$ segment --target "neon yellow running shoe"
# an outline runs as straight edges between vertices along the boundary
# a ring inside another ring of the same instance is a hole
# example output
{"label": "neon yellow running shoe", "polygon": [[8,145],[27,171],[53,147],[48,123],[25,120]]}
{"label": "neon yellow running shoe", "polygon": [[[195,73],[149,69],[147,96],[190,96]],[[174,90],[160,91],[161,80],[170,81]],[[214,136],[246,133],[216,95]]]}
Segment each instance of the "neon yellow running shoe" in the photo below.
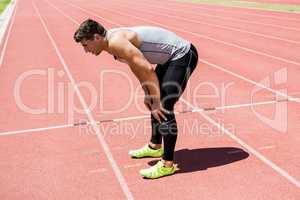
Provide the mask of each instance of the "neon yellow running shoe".
{"label": "neon yellow running shoe", "polygon": [[162,161],[159,161],[157,164],[149,168],[140,170],[140,175],[144,177],[144,178],[153,179],[154,179],[169,175],[174,174],[177,170],[178,169],[176,164],[172,164],[174,165],[171,167],[164,167],[164,165]]}
{"label": "neon yellow running shoe", "polygon": [[152,149],[148,146],[148,144],[143,147],[139,149],[135,150],[133,150],[129,151],[129,155],[134,158],[152,157],[161,157],[163,154],[163,148],[157,149],[158,150]]}

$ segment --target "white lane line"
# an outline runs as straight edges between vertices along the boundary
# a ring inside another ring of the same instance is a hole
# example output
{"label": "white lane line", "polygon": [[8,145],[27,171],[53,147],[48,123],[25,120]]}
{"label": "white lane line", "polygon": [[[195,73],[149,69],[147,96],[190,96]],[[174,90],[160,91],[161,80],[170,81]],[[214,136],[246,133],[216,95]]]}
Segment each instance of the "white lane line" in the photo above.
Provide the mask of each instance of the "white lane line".
{"label": "white lane line", "polygon": [[83,106],[84,110],[88,117],[90,123],[91,123],[92,127],[95,132],[98,139],[104,151],[106,156],[109,161],[111,166],[118,181],[127,199],[133,200],[134,199],[124,178],[116,162],[113,157],[108,145],[106,142],[104,137],[100,130],[87,105],[73,78],[67,65],[54,40],[47,27],[45,22],[40,13],[34,2],[32,2],[32,4],[50,40],[57,54],[59,59],[65,70],[79,99],[82,106]]}
{"label": "white lane line", "polygon": [[88,173],[92,174],[95,173],[101,173],[106,172],[109,170],[105,168],[99,168],[97,169],[96,169],[88,171]]}
{"label": "white lane line", "polygon": [[36,132],[52,130],[57,129],[72,127],[75,125],[72,124],[67,124],[63,125],[53,126],[38,128],[28,129],[13,131],[2,132],[1,131],[0,136],[8,135],[12,135],[28,133],[32,133]]}
{"label": "white lane line", "polygon": [[297,41],[283,38],[275,36],[267,35],[255,32],[245,30],[222,25],[210,23],[205,22],[200,20],[200,21],[193,20],[188,18],[178,17],[175,15],[171,15],[167,14],[150,12],[145,10],[139,10],[128,6],[130,6],[130,5],[124,6],[124,4],[118,4],[119,7],[123,7],[128,9],[137,10],[142,12],[146,12],[152,14],[164,16],[171,18],[177,19],[183,21],[189,22],[197,24],[201,24],[209,26],[215,27],[232,31],[244,33],[261,37],[271,39],[277,40],[289,43],[296,44],[300,44],[300,41]]}
{"label": "white lane line", "polygon": [[300,102],[300,98],[291,98],[288,100],[296,102]]}
{"label": "white lane line", "polygon": [[126,169],[131,168],[133,168],[141,167],[143,165],[140,163],[136,163],[138,164],[124,165],[125,170]]}
{"label": "white lane line", "polygon": [[273,145],[268,145],[270,146],[266,146],[258,147],[258,150],[261,150],[272,149],[276,147]]}
{"label": "white lane line", "polygon": [[145,119],[151,117],[148,115],[141,115],[139,116],[128,117],[113,119],[114,120],[110,120],[108,121],[118,122],[125,121],[136,120],[141,119]]}
{"label": "white lane line", "polygon": [[239,104],[223,106],[218,107],[206,108],[202,108],[194,110],[191,111],[193,112],[201,112],[211,110],[222,110],[238,108],[246,107],[250,107],[254,106],[263,105],[271,104],[280,103],[280,102],[274,100],[272,101],[268,101],[252,103],[243,104]]}
{"label": "white lane line", "polygon": [[7,32],[5,40],[3,46],[2,51],[0,57],[0,67],[2,66],[4,58],[4,54],[5,55],[8,42],[8,41],[10,37],[12,28],[15,21],[15,18],[17,10],[17,5],[18,1],[16,0],[14,9],[14,13],[12,17],[11,22],[9,26],[8,32]]}
{"label": "white lane line", "polygon": [[[295,65],[300,66],[300,63],[296,61],[291,60],[276,56],[271,55],[263,52],[257,51],[256,50],[241,46],[237,44],[232,43],[217,39],[207,36],[202,35],[191,31],[189,31],[171,26],[166,25],[149,19],[147,19],[130,14],[127,14],[118,10],[119,11],[108,9],[103,7],[100,9],[106,10],[112,13],[116,13],[116,14],[130,17],[149,23],[151,23],[163,27],[192,35],[196,36],[197,37],[202,38],[213,41],[219,43],[229,46],[244,50],[244,51],[251,52],[251,53],[263,56],[274,59],[275,60],[279,60],[279,61]],[[85,10],[85,12],[89,12],[91,15],[91,13],[95,16],[99,16],[90,11],[86,10],[79,6],[73,6],[79,8],[82,10]],[[74,5],[70,3],[68,3],[66,4],[72,5]],[[108,22],[108,21],[103,19],[103,20]]]}
{"label": "white lane line", "polygon": [[[252,147],[239,138],[233,133],[228,130],[214,120],[205,113],[203,112],[198,112],[199,116],[200,115],[209,122],[217,127],[224,133],[239,144],[246,149],[264,163],[270,167],[297,187],[300,188],[300,183],[297,179],[281,168],[274,163],[270,160],[264,156]],[[199,109],[184,99],[182,98],[179,99],[185,103],[185,104],[193,109]]]}

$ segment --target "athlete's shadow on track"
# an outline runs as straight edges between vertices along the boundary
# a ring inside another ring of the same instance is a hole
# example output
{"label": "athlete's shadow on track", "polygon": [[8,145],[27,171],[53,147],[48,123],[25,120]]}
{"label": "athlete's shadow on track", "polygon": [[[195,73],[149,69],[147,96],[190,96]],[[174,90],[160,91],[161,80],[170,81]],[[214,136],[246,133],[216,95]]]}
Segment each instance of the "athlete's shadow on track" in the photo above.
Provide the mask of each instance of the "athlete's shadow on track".
{"label": "athlete's shadow on track", "polygon": [[[182,149],[175,152],[175,161],[178,165],[179,171],[176,173],[182,173],[193,172],[207,169],[212,167],[216,167],[225,165],[245,159],[250,155],[242,149],[238,148],[230,147],[223,147],[221,148],[212,148],[190,149]],[[156,164],[157,160],[153,160],[148,163],[150,165]]]}

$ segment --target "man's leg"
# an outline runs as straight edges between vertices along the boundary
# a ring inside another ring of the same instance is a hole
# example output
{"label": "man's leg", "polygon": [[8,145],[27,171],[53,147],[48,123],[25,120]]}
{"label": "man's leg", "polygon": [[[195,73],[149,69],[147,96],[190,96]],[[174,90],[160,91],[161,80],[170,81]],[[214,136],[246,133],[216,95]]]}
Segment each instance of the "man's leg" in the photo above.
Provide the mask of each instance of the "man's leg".
{"label": "man's leg", "polygon": [[[157,130],[163,138],[164,145],[164,149],[163,160],[158,162],[157,164],[152,167],[145,169],[140,170],[140,173],[143,177],[152,179],[161,177],[175,173],[177,169],[173,163],[174,153],[177,137],[177,125],[174,113],[174,106],[180,97],[184,90],[186,86],[188,80],[191,74],[195,68],[197,64],[197,54],[196,50],[194,51],[190,51],[187,55],[182,58],[175,61],[169,63],[168,66],[164,66],[166,70],[164,74],[163,79],[161,83],[161,103],[166,111],[164,113],[168,120],[161,122],[163,123],[158,124]],[[158,123],[156,120],[154,123]]]}
{"label": "man's leg", "polygon": [[[149,144],[147,144],[141,148],[140,149],[132,150],[129,153],[130,156],[135,158],[152,157],[160,157],[163,155],[162,142],[162,136],[158,129],[159,124],[155,118],[151,115],[151,138]],[[165,73],[167,68],[165,67],[167,66],[157,65],[156,69],[155,70],[156,75],[157,75],[160,87],[161,89],[161,84]]]}
{"label": "man's leg", "polygon": [[163,107],[168,112],[166,113],[167,121],[162,122],[159,126],[158,129],[162,136],[163,136],[164,148],[163,160],[166,161],[166,165],[173,165],[174,152],[177,139],[177,132],[178,132],[176,119],[174,113],[174,106],[180,97],[184,90],[186,86],[187,80],[187,73],[191,73],[190,69],[184,66],[176,65],[175,61],[174,64],[169,66],[164,78],[161,90],[162,102]]}
{"label": "man's leg", "polygon": [[[162,140],[162,136],[159,130],[158,131],[159,125],[159,124],[157,120],[151,114],[151,129],[152,127],[151,133],[151,137],[150,144],[149,144],[151,147],[156,149],[161,148]],[[157,76],[159,83],[160,90],[161,90],[163,79],[165,74],[167,70],[167,66],[161,65],[157,65],[156,69],[155,67],[155,72]]]}
{"label": "man's leg", "polygon": [[171,113],[167,115],[168,120],[160,125],[159,128],[163,136],[164,146],[164,151],[163,160],[168,161],[167,164],[172,165],[174,156],[174,152],[177,138],[177,124],[174,113],[174,106],[184,91],[186,87],[189,78],[192,73],[197,65],[198,57],[196,49],[192,46],[190,51],[187,55],[180,59],[170,63],[164,76],[162,83],[161,90],[162,101],[163,107]]}

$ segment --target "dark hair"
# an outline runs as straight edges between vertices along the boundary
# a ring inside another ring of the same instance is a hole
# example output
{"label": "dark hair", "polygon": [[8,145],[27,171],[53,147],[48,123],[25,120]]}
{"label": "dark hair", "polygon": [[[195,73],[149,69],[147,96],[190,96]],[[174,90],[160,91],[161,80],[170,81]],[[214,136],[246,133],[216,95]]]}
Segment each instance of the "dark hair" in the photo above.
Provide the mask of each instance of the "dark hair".
{"label": "dark hair", "polygon": [[96,33],[104,37],[106,33],[106,30],[102,25],[95,21],[91,19],[86,19],[88,20],[83,21],[80,25],[78,29],[75,33],[74,35],[74,39],[76,42],[80,42],[84,39],[89,40],[93,40],[94,38],[94,34],[96,34]]}

